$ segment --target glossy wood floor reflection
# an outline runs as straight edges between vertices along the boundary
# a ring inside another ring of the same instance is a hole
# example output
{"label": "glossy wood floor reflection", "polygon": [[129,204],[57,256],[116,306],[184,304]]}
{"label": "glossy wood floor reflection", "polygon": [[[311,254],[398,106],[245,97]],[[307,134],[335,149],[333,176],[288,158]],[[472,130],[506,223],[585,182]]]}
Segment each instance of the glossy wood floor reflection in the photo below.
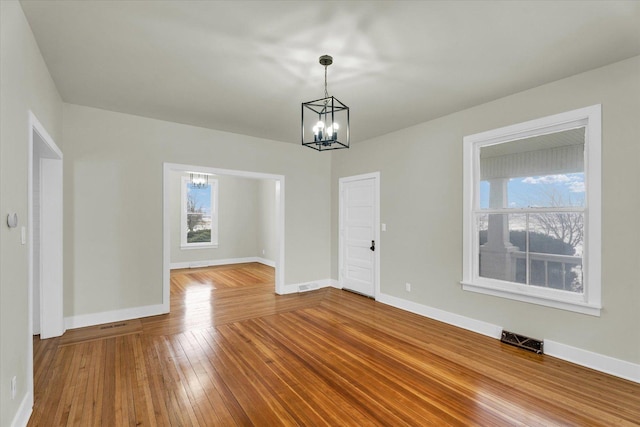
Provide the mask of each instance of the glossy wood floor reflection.
{"label": "glossy wood floor reflection", "polygon": [[582,368],[550,357],[526,352],[491,339],[402,311],[344,291],[324,289],[301,294],[282,296],[273,295],[273,270],[258,264],[239,265],[172,272],[172,314],[67,332],[61,339],[34,340],[36,396],[30,426],[291,426],[298,425],[321,426],[427,426],[516,426],[609,426],[640,425],[640,385]]}

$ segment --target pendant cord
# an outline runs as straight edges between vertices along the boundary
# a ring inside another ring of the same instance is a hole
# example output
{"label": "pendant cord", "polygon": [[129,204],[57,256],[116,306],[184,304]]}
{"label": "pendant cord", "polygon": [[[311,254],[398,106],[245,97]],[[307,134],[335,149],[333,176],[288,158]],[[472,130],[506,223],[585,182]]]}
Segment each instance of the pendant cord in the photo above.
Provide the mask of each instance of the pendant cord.
{"label": "pendant cord", "polygon": [[324,86],[325,98],[327,98],[329,97],[327,89],[327,65],[324,66],[325,70],[325,76]]}

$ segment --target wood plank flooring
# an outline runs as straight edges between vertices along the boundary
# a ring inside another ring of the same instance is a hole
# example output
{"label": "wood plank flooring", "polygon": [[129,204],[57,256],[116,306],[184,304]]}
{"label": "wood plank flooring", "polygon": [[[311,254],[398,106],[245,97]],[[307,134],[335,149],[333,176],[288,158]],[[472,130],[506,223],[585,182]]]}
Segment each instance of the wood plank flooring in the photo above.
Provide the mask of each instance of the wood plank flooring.
{"label": "wood plank flooring", "polygon": [[275,296],[272,269],[256,263],[171,272],[171,314],[140,319],[118,327],[68,331],[63,337],[46,340],[34,338],[35,404],[29,426],[383,426],[640,426],[640,385],[549,357],[530,353],[473,333],[386,306],[366,298],[336,289],[323,289],[302,294]]}

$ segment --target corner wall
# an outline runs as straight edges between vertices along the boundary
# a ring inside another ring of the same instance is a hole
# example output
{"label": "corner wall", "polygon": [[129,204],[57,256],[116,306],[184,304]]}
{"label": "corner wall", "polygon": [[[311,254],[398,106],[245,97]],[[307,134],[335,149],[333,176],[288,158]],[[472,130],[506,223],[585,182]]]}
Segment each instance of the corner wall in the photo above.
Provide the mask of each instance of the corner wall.
{"label": "corner wall", "polygon": [[[28,155],[29,137],[28,110],[32,111],[61,149],[62,147],[62,102],[38,48],[28,23],[18,2],[2,0],[0,5],[0,211],[2,218],[0,225],[0,425],[5,426],[24,422],[30,412],[33,399],[29,389],[28,377],[30,339],[28,335],[28,246],[21,244],[21,227],[27,227],[28,207]],[[18,227],[9,229],[5,220],[8,212],[16,212],[19,219]],[[15,375],[17,382],[17,391],[15,399],[11,397],[10,382]]]}
{"label": "corner wall", "polygon": [[[350,150],[338,151],[332,157],[332,277],[337,278],[338,178],[375,171],[381,171],[381,222],[386,223],[388,231],[381,233],[381,293],[409,306],[417,304],[494,325],[529,336],[550,341],[640,365],[640,288],[636,269],[640,263],[640,228],[636,226],[640,207],[640,143],[640,56],[561,80],[354,145]],[[459,283],[462,277],[462,138],[467,135],[591,105],[601,103],[603,113],[602,158],[602,236],[602,292],[603,308],[601,318],[464,291]],[[405,282],[413,284],[411,293],[404,291]]]}

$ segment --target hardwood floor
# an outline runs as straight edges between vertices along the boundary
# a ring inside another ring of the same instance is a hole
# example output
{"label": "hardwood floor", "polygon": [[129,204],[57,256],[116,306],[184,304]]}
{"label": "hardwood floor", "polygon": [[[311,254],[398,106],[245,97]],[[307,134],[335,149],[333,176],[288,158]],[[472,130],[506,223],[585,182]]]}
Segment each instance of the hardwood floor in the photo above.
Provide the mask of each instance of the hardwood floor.
{"label": "hardwood floor", "polygon": [[42,340],[34,337],[35,405],[29,426],[232,426],[329,425],[333,426],[400,425],[423,426],[529,426],[609,426],[640,425],[640,385],[542,355],[533,354],[485,337],[390,307],[351,293],[329,288],[285,297],[274,295],[273,270],[258,263],[171,272],[171,314],[68,332],[61,338]]}

